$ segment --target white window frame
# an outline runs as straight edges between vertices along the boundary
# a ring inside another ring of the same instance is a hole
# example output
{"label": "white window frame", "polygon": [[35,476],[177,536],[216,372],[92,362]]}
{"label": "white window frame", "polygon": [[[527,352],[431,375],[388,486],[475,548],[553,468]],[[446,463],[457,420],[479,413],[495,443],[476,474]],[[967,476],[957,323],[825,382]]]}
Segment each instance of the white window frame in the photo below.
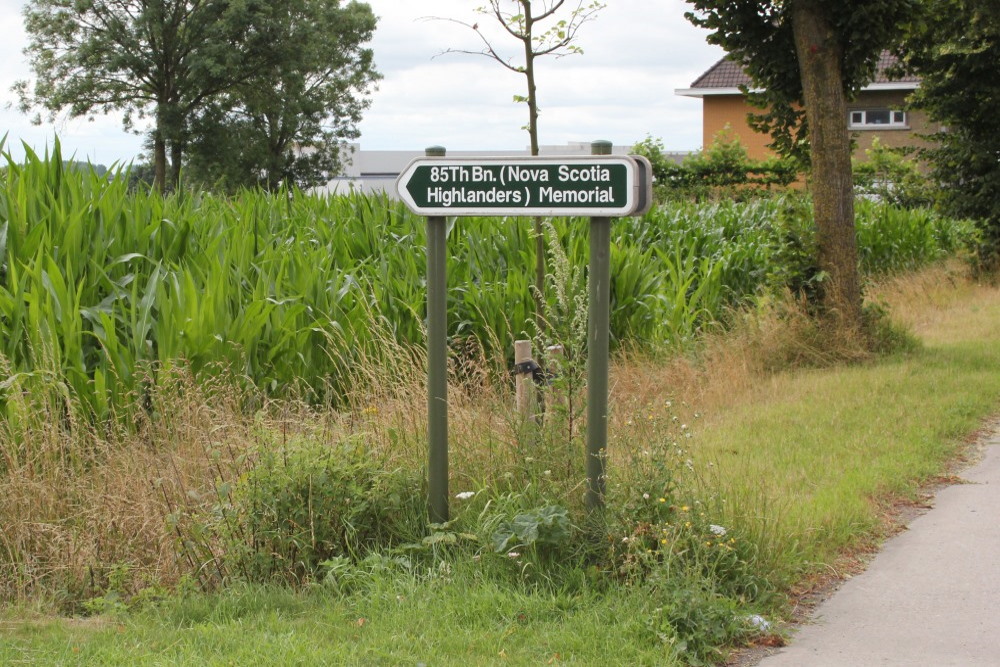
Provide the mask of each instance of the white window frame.
{"label": "white window frame", "polygon": [[[908,112],[898,109],[874,108],[863,108],[861,109],[852,109],[848,111],[848,123],[849,129],[858,130],[901,129],[905,129],[909,128]],[[877,112],[882,113],[889,112],[890,122],[886,123],[869,122],[869,114]]]}

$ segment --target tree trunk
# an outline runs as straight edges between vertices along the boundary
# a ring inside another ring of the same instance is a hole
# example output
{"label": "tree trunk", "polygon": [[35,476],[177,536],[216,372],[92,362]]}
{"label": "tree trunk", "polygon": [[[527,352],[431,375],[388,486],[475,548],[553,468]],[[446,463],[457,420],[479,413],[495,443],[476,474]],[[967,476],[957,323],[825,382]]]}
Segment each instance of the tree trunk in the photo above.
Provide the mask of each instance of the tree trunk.
{"label": "tree trunk", "polygon": [[175,140],[171,145],[171,163],[169,185],[172,190],[178,189],[180,185],[180,176],[182,164],[183,146],[179,140]]}
{"label": "tree trunk", "polygon": [[827,274],[822,286],[823,304],[828,313],[836,317],[840,325],[846,329],[859,330],[861,322],[861,299],[853,200],[850,141],[847,125],[847,112],[841,64],[842,50],[827,14],[835,9],[817,0],[800,0],[793,4],[791,18],[803,89],[803,96],[811,146],[813,205],[817,232],[820,269]]}
{"label": "tree trunk", "polygon": [[[538,113],[534,64],[533,23],[531,0],[522,0],[522,8],[525,18],[524,46],[525,52],[525,72],[527,87],[527,103],[529,111],[529,120],[528,127],[531,155],[536,157],[539,153],[538,128]],[[535,318],[537,327],[541,331],[545,329],[544,312],[546,262],[545,257],[546,249],[541,217],[535,217],[533,223],[533,229],[536,241],[535,246],[536,255],[535,270]]]}
{"label": "tree trunk", "polygon": [[154,169],[154,180],[153,185],[155,190],[161,194],[165,191],[166,169],[166,145],[161,133],[154,129],[153,155]]}

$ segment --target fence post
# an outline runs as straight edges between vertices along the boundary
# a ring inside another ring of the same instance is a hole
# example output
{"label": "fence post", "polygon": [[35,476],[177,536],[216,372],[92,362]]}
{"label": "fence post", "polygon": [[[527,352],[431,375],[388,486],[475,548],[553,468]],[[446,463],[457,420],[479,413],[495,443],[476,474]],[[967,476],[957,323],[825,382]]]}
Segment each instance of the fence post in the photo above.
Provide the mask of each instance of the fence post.
{"label": "fence post", "polygon": [[518,340],[514,342],[515,362],[515,403],[517,412],[522,422],[534,416],[535,397],[536,391],[532,370],[529,363],[533,361],[531,340]]}

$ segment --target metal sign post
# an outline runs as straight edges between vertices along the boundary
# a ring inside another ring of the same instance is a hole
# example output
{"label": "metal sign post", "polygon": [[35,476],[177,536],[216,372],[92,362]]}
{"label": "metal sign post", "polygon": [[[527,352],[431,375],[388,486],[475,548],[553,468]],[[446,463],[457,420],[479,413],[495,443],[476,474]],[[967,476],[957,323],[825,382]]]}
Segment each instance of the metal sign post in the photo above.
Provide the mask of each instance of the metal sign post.
{"label": "metal sign post", "polygon": [[[586,495],[586,505],[591,510],[603,507],[606,488],[606,473],[609,360],[610,280],[610,217],[590,217],[589,295],[587,368],[588,382],[586,465],[588,484]],[[611,152],[612,146],[611,142],[593,142],[592,149],[593,155],[605,155]]]}
{"label": "metal sign post", "polygon": [[501,158],[447,158],[444,147],[427,148],[426,157],[413,160],[395,182],[398,195],[414,213],[427,216],[428,437],[429,441],[428,485],[431,522],[442,523],[448,521],[446,221],[445,216],[591,216],[590,235],[588,354],[587,507],[594,510],[604,506],[607,442],[610,296],[610,218],[644,214],[651,206],[652,171],[647,159],[635,156],[611,156],[611,142],[593,142],[591,156]]}
{"label": "metal sign post", "polygon": [[[447,233],[446,217],[442,216],[428,216],[427,221],[427,274],[428,388],[428,435],[429,447],[428,470],[429,512],[431,523],[446,523],[449,518],[448,428],[447,401],[447,289],[446,285]],[[427,156],[444,156],[445,148],[431,147],[426,150]]]}

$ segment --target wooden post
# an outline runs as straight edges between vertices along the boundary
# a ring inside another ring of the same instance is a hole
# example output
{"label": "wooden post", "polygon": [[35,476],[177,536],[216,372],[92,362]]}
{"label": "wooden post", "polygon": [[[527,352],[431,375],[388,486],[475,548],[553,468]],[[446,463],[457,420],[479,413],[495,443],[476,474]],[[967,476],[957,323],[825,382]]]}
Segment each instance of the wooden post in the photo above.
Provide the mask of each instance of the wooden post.
{"label": "wooden post", "polygon": [[516,369],[515,378],[515,390],[516,396],[515,403],[517,412],[523,421],[534,417],[535,396],[536,390],[534,384],[533,375],[530,370],[525,371],[522,365],[532,361],[531,340],[517,340],[514,344]]}

